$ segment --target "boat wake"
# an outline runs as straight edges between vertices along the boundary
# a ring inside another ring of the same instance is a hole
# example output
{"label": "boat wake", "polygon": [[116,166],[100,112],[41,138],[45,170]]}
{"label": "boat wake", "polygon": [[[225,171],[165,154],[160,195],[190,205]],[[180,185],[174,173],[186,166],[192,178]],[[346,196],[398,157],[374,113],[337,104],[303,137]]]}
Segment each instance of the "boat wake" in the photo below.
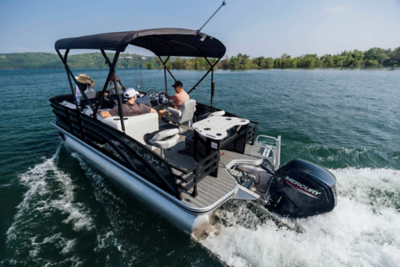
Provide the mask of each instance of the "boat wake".
{"label": "boat wake", "polygon": [[[70,232],[76,232],[89,231],[94,227],[93,220],[87,208],[81,203],[75,201],[75,187],[69,174],[64,173],[58,169],[55,163],[60,151],[61,144],[55,154],[50,158],[28,170],[19,177],[20,182],[27,190],[23,197],[22,201],[17,208],[18,210],[13,223],[7,232],[5,253],[4,254],[6,259],[3,263],[31,266],[32,265],[51,266],[55,264],[62,263],[72,266],[78,266],[83,263],[75,254],[73,257],[71,252],[76,245],[77,241]],[[64,255],[62,262],[54,262],[47,252],[51,248],[53,255]],[[20,263],[17,259],[23,260]]]}
{"label": "boat wake", "polygon": [[[257,214],[252,207],[243,202],[229,202],[218,211],[217,218],[219,221],[210,230],[206,238],[198,241],[230,266],[396,266],[400,262],[400,234],[397,226],[400,225],[400,170],[357,168],[331,170],[337,178],[338,206],[331,213],[297,220],[268,215]],[[101,203],[108,219],[101,223],[96,206],[79,200],[75,172],[63,173],[62,166],[58,167],[59,147],[54,155],[19,176],[20,183],[27,188],[13,223],[7,232],[7,240],[0,265],[21,265],[21,266],[82,266],[92,261],[98,265],[112,266],[124,261],[124,266],[136,266],[140,262],[152,261],[146,257],[147,250],[140,247],[160,247],[166,239],[169,240],[181,235],[171,226],[135,200],[113,193],[113,186],[88,166],[75,154],[72,155],[78,162],[69,162],[71,170],[81,169],[78,172],[89,178],[94,189],[95,202]],[[80,247],[85,241],[90,251],[94,251],[96,259],[86,259]],[[134,245],[136,240],[141,240],[141,246]],[[157,232],[155,236],[148,233]]]}
{"label": "boat wake", "polygon": [[248,209],[248,205],[243,204],[233,208],[224,208],[218,215],[221,222],[213,226],[208,237],[200,242],[230,266],[397,266],[400,261],[400,234],[398,230],[400,223],[400,171],[387,169],[361,169],[350,168],[344,169],[331,170],[338,179],[338,205],[332,212],[318,216],[295,220],[280,217],[279,222],[275,220],[262,220]]}

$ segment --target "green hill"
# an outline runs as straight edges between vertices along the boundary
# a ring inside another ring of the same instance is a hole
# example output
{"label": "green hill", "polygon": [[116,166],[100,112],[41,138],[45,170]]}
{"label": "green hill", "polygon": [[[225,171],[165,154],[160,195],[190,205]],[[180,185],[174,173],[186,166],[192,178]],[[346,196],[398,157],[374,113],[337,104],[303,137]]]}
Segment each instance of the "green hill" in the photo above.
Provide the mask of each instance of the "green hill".
{"label": "green hill", "polygon": [[[328,54],[320,56],[316,54],[308,54],[295,57],[285,54],[278,58],[264,57],[263,56],[252,58],[248,55],[240,53],[236,56],[229,57],[227,56],[218,63],[217,68],[222,69],[240,70],[255,69],[291,69],[300,68],[304,69],[323,68],[366,68],[395,67],[400,66],[400,47],[393,49],[384,49],[375,47],[365,51],[356,50],[343,52],[335,55]],[[56,69],[63,68],[61,61],[57,55],[53,53],[12,53],[10,54],[0,54],[0,70],[11,69]],[[73,69],[95,69],[108,68],[101,53],[87,53],[68,56],[68,64]],[[140,60],[143,68],[153,69],[154,68],[162,68],[161,60],[154,56],[146,57],[136,54],[122,53],[118,59],[117,68],[137,68]],[[167,64],[168,69],[208,69],[209,65],[204,58],[191,58],[171,57]],[[107,54],[111,60],[114,54]]]}
{"label": "green hill", "polygon": [[[59,69],[64,67],[61,61],[57,54],[53,53],[11,53],[9,54],[0,54],[0,70],[15,69]],[[68,65],[73,69],[93,69],[108,68],[101,53],[87,53],[83,54],[71,55],[68,58]],[[137,68],[139,64],[139,57],[143,67],[145,67],[147,63],[156,63],[155,58],[153,57],[146,57],[134,54],[121,54],[118,61],[117,68]],[[113,54],[107,54],[112,61]]]}

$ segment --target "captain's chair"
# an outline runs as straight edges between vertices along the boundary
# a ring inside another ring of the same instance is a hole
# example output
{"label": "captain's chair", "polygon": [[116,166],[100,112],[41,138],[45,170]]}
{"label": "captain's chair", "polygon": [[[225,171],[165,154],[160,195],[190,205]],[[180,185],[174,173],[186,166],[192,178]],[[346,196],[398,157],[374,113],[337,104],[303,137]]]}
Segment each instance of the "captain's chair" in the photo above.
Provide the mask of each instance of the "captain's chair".
{"label": "captain's chair", "polygon": [[165,149],[169,149],[176,145],[178,143],[179,139],[179,134],[178,136],[179,130],[177,129],[168,129],[170,130],[165,130],[160,132],[158,131],[154,133],[150,133],[145,135],[144,137],[144,141],[149,145],[154,146],[160,148],[161,153],[161,157],[165,157],[164,151]]}
{"label": "captain's chair", "polygon": [[167,120],[173,122],[179,125],[179,127],[184,123],[188,122],[190,123],[193,119],[196,108],[196,101],[193,99],[189,99],[183,103],[179,109],[175,109],[171,107],[170,106],[167,110],[172,114],[165,116],[166,121]]}

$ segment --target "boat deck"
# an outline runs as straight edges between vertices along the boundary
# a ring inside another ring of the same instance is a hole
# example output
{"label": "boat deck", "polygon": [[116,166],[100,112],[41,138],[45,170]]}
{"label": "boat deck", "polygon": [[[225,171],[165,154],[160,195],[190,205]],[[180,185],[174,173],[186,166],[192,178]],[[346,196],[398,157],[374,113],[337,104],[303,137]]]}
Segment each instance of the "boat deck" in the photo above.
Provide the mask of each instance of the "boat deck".
{"label": "boat deck", "polygon": [[[207,176],[199,182],[197,188],[198,194],[196,197],[192,197],[185,192],[181,192],[182,201],[189,206],[197,208],[205,208],[217,202],[229,194],[236,188],[237,182],[226,170],[225,165],[236,159],[248,159],[255,160],[256,158],[247,155],[225,150],[221,150],[219,167],[218,170],[218,177]],[[171,163],[171,164],[186,170],[192,167],[197,162],[190,156],[178,153],[179,150],[185,150],[185,139],[193,135],[193,129],[190,127],[182,126],[183,131],[179,134],[180,136],[179,142],[173,148],[164,151],[165,159]],[[182,175],[179,171],[173,169],[176,175]],[[160,150],[155,148],[154,152],[160,154]],[[246,145],[246,151],[250,150],[250,145]],[[177,183],[183,183],[183,182],[177,179]]]}

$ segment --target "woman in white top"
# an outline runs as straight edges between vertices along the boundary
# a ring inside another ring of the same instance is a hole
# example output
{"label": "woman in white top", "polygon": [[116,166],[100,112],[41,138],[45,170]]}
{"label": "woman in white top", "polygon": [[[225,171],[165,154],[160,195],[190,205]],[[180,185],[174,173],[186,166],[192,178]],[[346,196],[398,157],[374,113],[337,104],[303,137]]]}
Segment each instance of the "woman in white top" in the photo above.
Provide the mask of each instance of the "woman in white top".
{"label": "woman in white top", "polygon": [[125,87],[122,84],[120,79],[116,74],[115,76],[117,81],[115,86],[114,79],[113,75],[110,80],[110,86],[114,86],[112,87],[108,90],[110,94],[116,94],[116,92],[115,88],[119,89],[123,89],[121,90],[125,91]]}

